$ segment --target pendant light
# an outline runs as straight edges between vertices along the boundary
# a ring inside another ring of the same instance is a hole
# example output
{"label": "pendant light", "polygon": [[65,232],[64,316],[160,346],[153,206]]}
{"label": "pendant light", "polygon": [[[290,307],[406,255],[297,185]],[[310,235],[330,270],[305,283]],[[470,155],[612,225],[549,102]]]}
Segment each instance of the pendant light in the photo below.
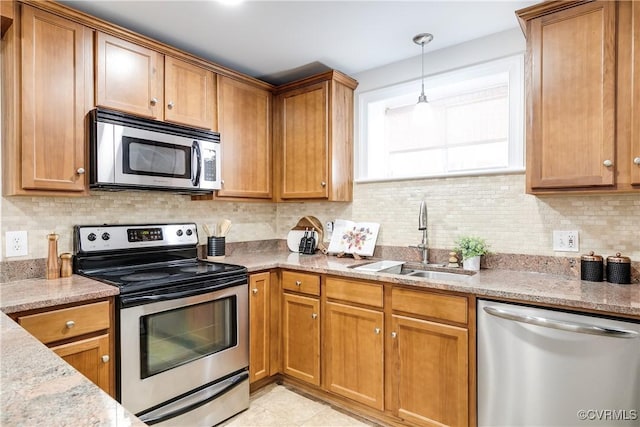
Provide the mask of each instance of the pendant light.
{"label": "pendant light", "polygon": [[418,105],[428,103],[427,96],[426,98],[424,87],[424,46],[429,43],[433,40],[433,35],[429,33],[420,33],[413,37],[413,42],[421,46],[422,52],[422,78],[421,93],[418,99]]}

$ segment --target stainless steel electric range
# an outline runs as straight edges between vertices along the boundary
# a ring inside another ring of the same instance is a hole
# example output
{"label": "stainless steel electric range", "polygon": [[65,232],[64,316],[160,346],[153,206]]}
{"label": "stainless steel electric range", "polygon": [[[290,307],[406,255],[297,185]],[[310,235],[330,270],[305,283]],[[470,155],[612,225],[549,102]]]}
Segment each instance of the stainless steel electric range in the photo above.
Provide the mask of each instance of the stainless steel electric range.
{"label": "stainless steel electric range", "polygon": [[172,224],[76,226],[74,231],[75,245],[74,272],[116,286],[120,289],[116,311],[117,397],[121,404],[147,424],[193,426],[213,426],[249,407],[248,357],[248,276],[246,267],[230,264],[205,262],[197,259],[198,236],[195,223]]}

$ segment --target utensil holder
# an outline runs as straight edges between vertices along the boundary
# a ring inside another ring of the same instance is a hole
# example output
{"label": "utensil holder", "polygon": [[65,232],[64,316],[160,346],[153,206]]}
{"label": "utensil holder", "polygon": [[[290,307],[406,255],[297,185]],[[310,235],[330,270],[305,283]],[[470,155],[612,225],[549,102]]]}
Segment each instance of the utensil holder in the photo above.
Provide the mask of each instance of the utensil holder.
{"label": "utensil holder", "polygon": [[213,237],[208,237],[207,242],[207,257],[225,257],[225,237],[215,237],[211,236]]}

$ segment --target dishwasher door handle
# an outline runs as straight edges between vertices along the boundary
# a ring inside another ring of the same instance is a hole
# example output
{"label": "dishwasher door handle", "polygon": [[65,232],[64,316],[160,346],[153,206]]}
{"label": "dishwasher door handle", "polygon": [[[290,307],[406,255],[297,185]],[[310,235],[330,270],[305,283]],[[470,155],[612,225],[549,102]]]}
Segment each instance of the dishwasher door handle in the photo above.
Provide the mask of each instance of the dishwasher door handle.
{"label": "dishwasher door handle", "polygon": [[494,307],[483,307],[484,311],[494,316],[501,318],[543,327],[572,332],[595,335],[619,338],[637,338],[640,334],[636,331],[612,328],[602,326],[557,320],[523,314]]}

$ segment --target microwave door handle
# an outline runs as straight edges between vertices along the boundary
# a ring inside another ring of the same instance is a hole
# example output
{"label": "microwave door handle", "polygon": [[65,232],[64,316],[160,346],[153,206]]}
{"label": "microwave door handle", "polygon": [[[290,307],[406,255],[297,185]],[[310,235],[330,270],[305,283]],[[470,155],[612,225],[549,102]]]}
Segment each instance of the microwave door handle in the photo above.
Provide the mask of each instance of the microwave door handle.
{"label": "microwave door handle", "polygon": [[197,141],[193,141],[192,147],[194,156],[192,159],[192,167],[194,158],[197,164],[195,174],[192,176],[191,180],[194,187],[198,187],[200,178],[202,165],[201,158],[201,152],[199,144]]}

